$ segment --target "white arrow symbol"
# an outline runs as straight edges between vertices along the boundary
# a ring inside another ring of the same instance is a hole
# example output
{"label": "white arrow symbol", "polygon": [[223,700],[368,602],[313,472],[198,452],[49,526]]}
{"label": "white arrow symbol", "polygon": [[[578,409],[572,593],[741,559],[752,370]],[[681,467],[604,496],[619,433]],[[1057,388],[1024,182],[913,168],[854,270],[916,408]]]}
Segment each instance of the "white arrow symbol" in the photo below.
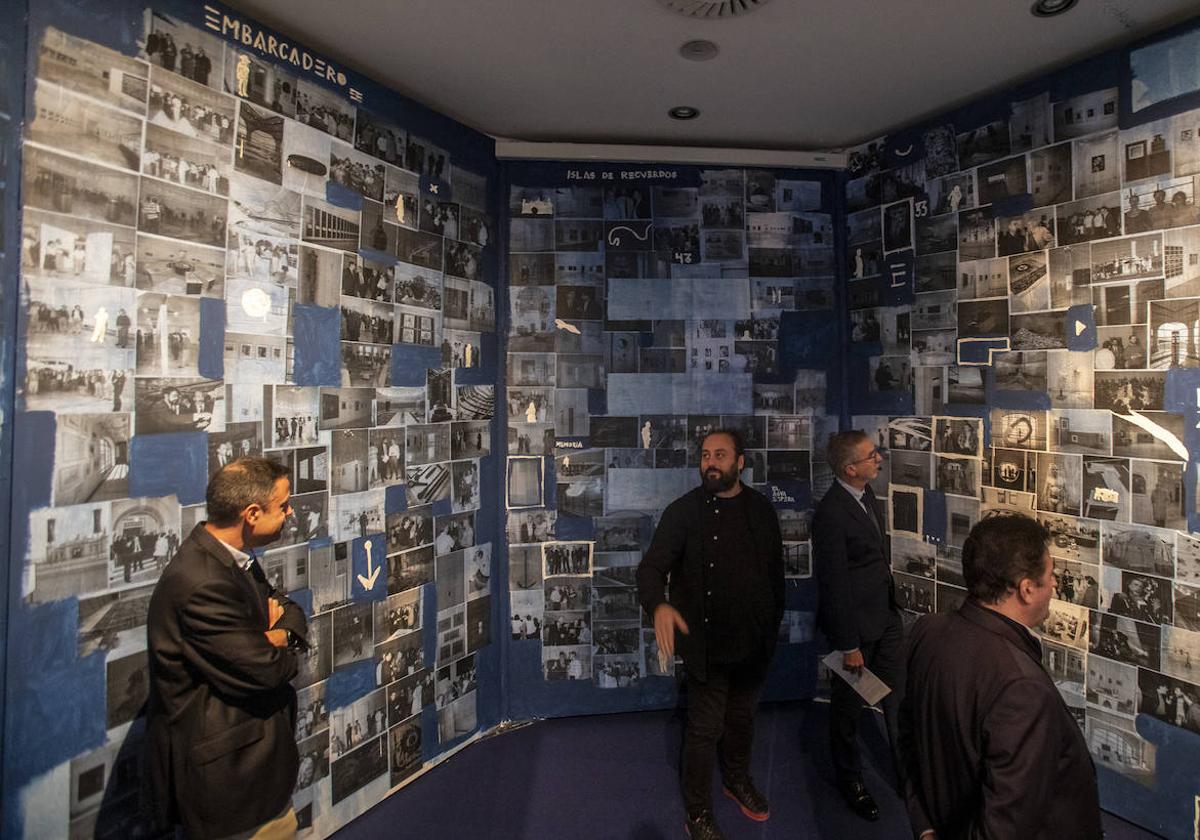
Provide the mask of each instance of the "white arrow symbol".
{"label": "white arrow symbol", "polygon": [[358,580],[365,590],[370,591],[374,586],[379,576],[382,567],[374,568],[372,561],[372,540],[367,540],[364,544],[367,557],[367,576],[357,575]]}
{"label": "white arrow symbol", "polygon": [[1075,332],[1076,336],[1080,335],[1087,329],[1087,325],[1083,322],[1076,320],[1075,325]]}

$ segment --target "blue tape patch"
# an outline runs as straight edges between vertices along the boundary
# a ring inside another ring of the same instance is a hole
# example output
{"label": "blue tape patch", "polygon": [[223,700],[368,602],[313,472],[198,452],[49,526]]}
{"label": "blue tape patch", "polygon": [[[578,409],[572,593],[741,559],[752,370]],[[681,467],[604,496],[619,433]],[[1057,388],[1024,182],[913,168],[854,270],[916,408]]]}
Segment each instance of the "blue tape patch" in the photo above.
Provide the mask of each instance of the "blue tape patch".
{"label": "blue tape patch", "polygon": [[204,378],[219,380],[224,378],[224,345],[226,309],[224,300],[209,298],[200,298],[200,341],[198,361],[198,373]]}
{"label": "blue tape patch", "polygon": [[386,539],[384,533],[376,533],[354,539],[351,544],[351,595],[353,601],[366,602],[385,600],[387,593],[387,578]]}
{"label": "blue tape patch", "polygon": [[[376,689],[376,661],[372,658],[357,662],[334,671],[329,677],[326,684],[325,705],[331,711],[346,707]],[[430,616],[434,613],[423,613]]]}
{"label": "blue tape patch", "polygon": [[940,491],[926,489],[923,493],[923,533],[929,540],[940,544],[944,543],[946,536],[946,501],[945,494]]}
{"label": "blue tape patch", "polygon": [[15,474],[20,475],[21,481],[12,482],[14,497],[14,510],[29,510],[50,505],[53,474],[52,464],[56,443],[56,414],[48,411],[20,413],[14,425],[13,446]]}
{"label": "blue tape patch", "polygon": [[840,344],[838,329],[838,319],[827,312],[797,312],[785,311],[780,314],[779,337],[779,364],[781,372],[793,372],[802,368],[823,368],[835,360],[839,353]]}
{"label": "blue tape patch", "polygon": [[388,514],[405,512],[408,508],[407,501],[407,490],[405,484],[395,484],[385,487],[385,513]]}
{"label": "blue tape patch", "polygon": [[363,197],[357,192],[335,181],[331,180],[326,183],[326,200],[330,203],[346,209],[361,211],[363,204]]}
{"label": "blue tape patch", "polygon": [[1091,304],[1080,304],[1069,308],[1065,316],[1064,325],[1066,346],[1068,350],[1079,352],[1094,350],[1098,345],[1098,335],[1095,321],[1094,308]]}
{"label": "blue tape patch", "polygon": [[399,387],[406,386],[410,387],[427,385],[427,370],[441,368],[441,355],[440,348],[408,344],[392,344],[389,385]]}
{"label": "blue tape patch", "polygon": [[130,442],[129,491],[132,498],[169,496],[175,495],[181,505],[204,503],[208,476],[207,434],[203,432],[180,432],[167,434],[135,435]]}
{"label": "blue tape patch", "polygon": [[341,386],[340,311],[337,307],[323,307],[307,304],[296,304],[293,308],[294,336],[294,381],[299,386]]}
{"label": "blue tape patch", "polygon": [[6,767],[16,778],[8,777],[9,789],[16,789],[38,775],[77,755],[104,744],[106,716],[96,711],[106,708],[106,653],[98,651],[82,659],[77,658],[78,636],[78,600],[72,597],[31,608],[20,607],[13,613],[8,635],[9,675],[6,744]]}
{"label": "blue tape patch", "polygon": [[559,513],[556,520],[556,539],[566,541],[585,541],[594,539],[595,535],[594,520],[590,517],[584,517],[560,513]]}

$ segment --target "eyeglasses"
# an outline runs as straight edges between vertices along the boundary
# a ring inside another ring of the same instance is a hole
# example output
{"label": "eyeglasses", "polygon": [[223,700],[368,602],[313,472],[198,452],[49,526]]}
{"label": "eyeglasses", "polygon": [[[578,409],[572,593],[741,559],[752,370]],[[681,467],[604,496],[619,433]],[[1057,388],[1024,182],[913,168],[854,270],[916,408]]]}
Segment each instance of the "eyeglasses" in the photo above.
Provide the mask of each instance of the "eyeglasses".
{"label": "eyeglasses", "polygon": [[881,460],[886,457],[886,449],[874,448],[870,454],[863,458],[850,462],[851,465],[873,460],[878,457]]}

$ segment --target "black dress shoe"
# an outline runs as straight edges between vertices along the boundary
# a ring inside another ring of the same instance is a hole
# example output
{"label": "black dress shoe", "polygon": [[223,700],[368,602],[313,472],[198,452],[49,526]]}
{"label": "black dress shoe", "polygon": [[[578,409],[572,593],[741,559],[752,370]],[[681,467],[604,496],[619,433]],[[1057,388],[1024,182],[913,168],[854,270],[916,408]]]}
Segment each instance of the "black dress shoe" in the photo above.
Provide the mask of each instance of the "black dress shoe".
{"label": "black dress shoe", "polygon": [[869,821],[878,821],[880,816],[877,804],[869,792],[861,781],[857,781],[839,786],[840,792],[852,811],[862,818]]}
{"label": "black dress shoe", "polygon": [[723,785],[724,794],[738,804],[742,812],[746,817],[759,822],[766,821],[769,817],[769,805],[765,796],[756,788],[751,780],[747,778],[734,782],[726,781]]}
{"label": "black dress shoe", "polygon": [[724,836],[720,831],[711,810],[705,810],[693,817],[689,816],[685,825],[688,835],[693,840],[724,840]]}

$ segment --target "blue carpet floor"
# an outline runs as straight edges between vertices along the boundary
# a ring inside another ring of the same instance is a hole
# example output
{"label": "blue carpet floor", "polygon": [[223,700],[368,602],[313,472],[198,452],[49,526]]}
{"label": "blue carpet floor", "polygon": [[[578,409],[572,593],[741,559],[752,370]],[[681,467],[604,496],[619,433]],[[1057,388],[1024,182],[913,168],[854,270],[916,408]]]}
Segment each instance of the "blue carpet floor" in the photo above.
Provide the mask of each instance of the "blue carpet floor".
{"label": "blue carpet floor", "polygon": [[[383,837],[490,840],[610,840],[674,840],[685,837],[677,773],[683,713],[662,711],[546,720],[525,726],[470,746],[336,833],[336,840]],[[759,712],[753,764],[754,778],[771,802],[770,821],[757,824],[743,817],[732,802],[721,796],[714,777],[715,815],[728,838],[809,838],[817,840],[902,840],[911,836],[903,806],[876,769],[890,766],[881,725],[865,727],[866,782],[878,801],[883,818],[875,824],[864,822],[848,811],[833,786],[827,736],[827,704],[800,702],[764,705]],[[1141,840],[1158,837],[1105,813],[1106,840]]]}

